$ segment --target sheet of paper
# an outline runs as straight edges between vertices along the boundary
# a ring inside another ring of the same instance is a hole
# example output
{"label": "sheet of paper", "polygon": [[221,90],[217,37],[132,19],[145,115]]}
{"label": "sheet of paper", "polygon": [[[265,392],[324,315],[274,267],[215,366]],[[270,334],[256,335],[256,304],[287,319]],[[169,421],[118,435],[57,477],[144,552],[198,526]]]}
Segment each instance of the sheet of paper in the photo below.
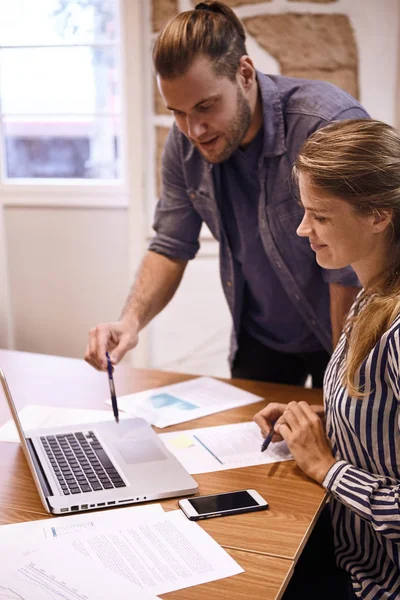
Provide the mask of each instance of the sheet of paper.
{"label": "sheet of paper", "polygon": [[160,504],[150,504],[109,510],[68,515],[53,518],[0,526],[0,548],[7,548],[7,554],[0,560],[0,570],[4,571],[12,567],[14,558],[19,555],[30,556],[44,544],[48,545],[57,540],[73,539],[77,534],[90,532],[94,533],[109,527],[129,526],[146,518],[161,516],[165,513]]}
{"label": "sheet of paper", "polygon": [[59,598],[66,600],[104,600],[104,598],[118,598],[118,600],[131,600],[136,597],[145,600],[156,600],[156,596],[108,570],[104,570],[94,562],[77,554],[70,544],[64,544],[60,543],[57,548],[39,550],[31,559],[24,558],[15,560],[12,570],[5,574],[0,574],[0,600],[47,600]]}
{"label": "sheet of paper", "polygon": [[79,535],[72,543],[74,548],[104,568],[109,569],[143,588],[157,594],[162,594],[237,574],[244,571],[219,544],[218,544],[197,524],[187,519],[181,510],[167,512],[157,518],[150,518],[130,527],[122,526],[118,529],[112,528],[93,534],[87,532]]}
{"label": "sheet of paper", "polygon": [[[113,415],[111,411],[107,410],[98,410],[67,408],[54,406],[36,405],[27,405],[18,412],[23,428],[26,431],[30,429],[69,425],[79,425],[83,423],[108,421],[113,419]],[[19,442],[18,434],[14,423],[11,419],[0,428],[0,441],[5,442]],[[121,413],[119,418],[127,418],[131,415]]]}
{"label": "sheet of paper", "polygon": [[203,428],[160,434],[159,436],[168,449],[177,457],[187,471],[191,474],[219,471],[229,469],[283,461],[293,459],[285,442],[271,443],[265,452],[261,452],[262,439],[259,428],[253,421],[235,424]]}
{"label": "sheet of paper", "polygon": [[[88,559],[106,572],[111,571],[146,591],[150,591],[154,594],[161,594],[237,574],[244,571],[210,536],[195,523],[188,520],[180,510],[165,513],[161,510],[148,514],[142,513],[139,518],[130,519],[126,514],[107,522],[97,523],[95,528],[87,526],[64,535],[51,536],[52,520],[42,521],[40,525],[32,523],[4,526],[0,528],[0,548],[7,541],[14,549],[14,557],[17,548],[26,547],[25,557],[35,562],[39,550],[57,548],[57,544],[68,545],[74,549],[78,557]],[[2,535],[3,529],[14,527],[14,537]],[[40,539],[36,544],[36,551],[32,544],[33,538]],[[97,522],[98,512],[90,516]],[[26,532],[22,529],[22,525],[29,526]],[[69,519],[65,517],[56,521]],[[131,509],[121,509],[125,512]]]}
{"label": "sheet of paper", "polygon": [[161,428],[195,419],[207,415],[257,402],[262,398],[221,381],[207,377],[200,377],[192,380],[124,396],[118,398],[119,407],[132,415],[142,417],[155,426]]}

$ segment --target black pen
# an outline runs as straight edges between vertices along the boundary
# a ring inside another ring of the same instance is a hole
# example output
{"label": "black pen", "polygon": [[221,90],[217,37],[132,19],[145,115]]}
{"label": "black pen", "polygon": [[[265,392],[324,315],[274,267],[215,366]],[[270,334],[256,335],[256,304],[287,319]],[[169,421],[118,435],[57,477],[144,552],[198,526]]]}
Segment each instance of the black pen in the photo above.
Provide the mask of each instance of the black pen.
{"label": "black pen", "polygon": [[274,429],[275,421],[274,421],[271,426],[270,432],[268,434],[264,440],[261,447],[261,452],[264,452],[268,447],[271,441],[274,434]]}
{"label": "black pen", "polygon": [[111,396],[112,406],[114,416],[117,423],[119,422],[119,414],[116,395],[115,393],[115,389],[113,377],[113,369],[109,354],[110,353],[106,352],[107,364],[109,383],[110,392]]}

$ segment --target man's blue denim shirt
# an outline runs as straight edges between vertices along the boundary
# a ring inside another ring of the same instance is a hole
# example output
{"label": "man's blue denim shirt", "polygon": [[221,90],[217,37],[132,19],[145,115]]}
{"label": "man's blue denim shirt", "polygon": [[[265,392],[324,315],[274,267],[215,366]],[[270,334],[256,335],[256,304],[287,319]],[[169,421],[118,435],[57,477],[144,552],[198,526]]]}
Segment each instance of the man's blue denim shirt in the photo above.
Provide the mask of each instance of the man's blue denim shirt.
{"label": "man's blue denim shirt", "polygon": [[[336,270],[326,270],[319,267],[307,239],[297,236],[296,231],[304,212],[298,201],[297,193],[291,177],[293,164],[302,143],[314,131],[332,121],[356,118],[368,118],[368,114],[356,100],[342,90],[328,83],[277,76],[269,76],[256,72],[263,103],[264,121],[264,147],[258,166],[260,183],[259,214],[259,228],[264,248],[284,288],[304,321],[310,325],[324,348],[330,353],[332,349],[328,283],[340,283],[346,286],[359,286],[358,278],[350,267]],[[220,271],[223,288],[233,320],[230,360],[235,356],[243,306],[244,282],[241,272],[233,258],[219,210],[213,183],[212,169],[218,169],[218,164],[210,165],[174,124],[167,139],[162,159],[162,193],[156,209],[154,224],[156,234],[149,246],[150,250],[174,259],[189,260],[194,258],[199,248],[199,236],[202,222],[206,223],[213,235],[220,243]]]}

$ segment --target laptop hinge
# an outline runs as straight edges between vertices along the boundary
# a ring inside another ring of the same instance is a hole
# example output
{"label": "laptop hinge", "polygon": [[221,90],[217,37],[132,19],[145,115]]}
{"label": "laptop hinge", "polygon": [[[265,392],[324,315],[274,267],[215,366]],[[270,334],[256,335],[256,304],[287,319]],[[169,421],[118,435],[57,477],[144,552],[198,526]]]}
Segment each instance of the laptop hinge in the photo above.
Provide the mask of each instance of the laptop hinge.
{"label": "laptop hinge", "polygon": [[30,438],[26,438],[27,446],[31,456],[32,461],[45,497],[48,496],[54,496],[51,487],[45,474],[33,443]]}

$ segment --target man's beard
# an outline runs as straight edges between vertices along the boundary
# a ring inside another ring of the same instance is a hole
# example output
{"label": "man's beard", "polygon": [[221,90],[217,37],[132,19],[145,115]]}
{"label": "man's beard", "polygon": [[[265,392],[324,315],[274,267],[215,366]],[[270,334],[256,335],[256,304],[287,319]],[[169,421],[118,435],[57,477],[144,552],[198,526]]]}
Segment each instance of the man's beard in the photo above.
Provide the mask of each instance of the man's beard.
{"label": "man's beard", "polygon": [[225,147],[217,154],[212,158],[204,153],[199,149],[201,153],[208,162],[215,163],[219,163],[226,160],[239,148],[240,144],[248,130],[250,126],[252,116],[249,104],[239,87],[238,86],[237,91],[236,113],[235,115],[229,124],[224,135]]}

